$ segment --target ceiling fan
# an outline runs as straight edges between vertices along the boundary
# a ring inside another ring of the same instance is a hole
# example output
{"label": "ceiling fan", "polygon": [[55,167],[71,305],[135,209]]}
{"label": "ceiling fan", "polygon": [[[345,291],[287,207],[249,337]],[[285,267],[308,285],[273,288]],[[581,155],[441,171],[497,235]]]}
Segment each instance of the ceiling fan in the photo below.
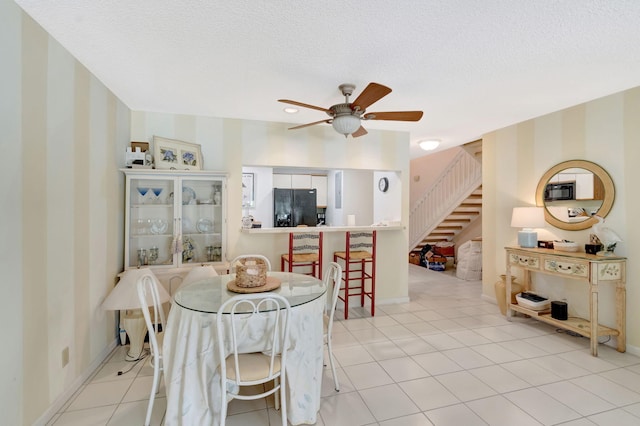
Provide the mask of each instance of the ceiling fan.
{"label": "ceiling fan", "polygon": [[289,130],[298,129],[322,123],[332,124],[334,129],[346,137],[350,134],[354,137],[359,137],[368,133],[361,124],[362,120],[418,121],[422,118],[423,111],[409,111],[375,112],[366,113],[366,108],[390,93],[392,90],[388,87],[377,83],[371,82],[355,100],[354,102],[349,102],[349,98],[355,89],[355,84],[340,84],[339,89],[345,97],[345,102],[334,105],[328,108],[325,108],[286,99],[280,99],[277,101],[285,103],[326,112],[331,118],[301,125],[289,128]]}

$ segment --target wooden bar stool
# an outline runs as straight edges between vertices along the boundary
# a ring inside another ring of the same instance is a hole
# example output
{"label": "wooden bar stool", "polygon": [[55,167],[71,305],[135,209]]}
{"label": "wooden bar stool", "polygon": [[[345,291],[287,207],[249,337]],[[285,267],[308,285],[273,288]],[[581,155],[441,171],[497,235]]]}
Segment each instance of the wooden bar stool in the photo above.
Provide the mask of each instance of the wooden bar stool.
{"label": "wooden bar stool", "polygon": [[[354,231],[346,233],[346,238],[345,251],[334,252],[334,262],[340,264],[340,260],[344,264],[342,280],[345,284],[339,289],[345,293],[339,297],[344,303],[344,318],[348,319],[349,298],[353,296],[360,296],[360,303],[363,308],[367,296],[371,302],[371,316],[375,315],[375,285],[376,263],[376,230],[366,232]],[[367,281],[369,281],[369,285],[367,290]]]}
{"label": "wooden bar stool", "polygon": [[322,279],[322,258],[323,236],[323,232],[313,233],[297,233],[291,232],[289,235],[289,249],[287,253],[281,255],[281,271],[294,272],[292,268],[306,267],[311,269],[303,273]]}

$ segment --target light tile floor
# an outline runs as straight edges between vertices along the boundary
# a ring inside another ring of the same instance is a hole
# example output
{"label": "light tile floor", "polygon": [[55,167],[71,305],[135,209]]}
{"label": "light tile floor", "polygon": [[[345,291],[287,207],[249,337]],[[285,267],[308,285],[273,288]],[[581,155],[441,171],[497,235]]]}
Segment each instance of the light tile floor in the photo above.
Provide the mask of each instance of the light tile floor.
{"label": "light tile floor", "polygon": [[[622,354],[605,345],[599,345],[599,358],[590,356],[588,339],[569,335],[551,326],[520,316],[509,322],[500,314],[497,305],[481,300],[481,282],[459,280],[451,273],[434,272],[409,264],[410,304],[378,305],[374,319],[362,310],[353,310],[348,321],[339,321],[334,328],[334,351],[339,367],[340,392],[334,391],[330,368],[325,369],[318,425],[335,426],[377,425],[384,426],[562,425],[569,426],[606,425],[640,425],[640,358],[627,353]],[[145,415],[153,370],[143,362],[134,364],[123,361],[126,347],[118,347],[93,376],[48,424],[53,426],[141,425]],[[280,425],[279,412],[273,409],[273,400],[255,402],[231,401],[227,425]],[[153,424],[162,425],[166,402],[163,383],[155,402]],[[131,369],[120,376],[116,372]]]}

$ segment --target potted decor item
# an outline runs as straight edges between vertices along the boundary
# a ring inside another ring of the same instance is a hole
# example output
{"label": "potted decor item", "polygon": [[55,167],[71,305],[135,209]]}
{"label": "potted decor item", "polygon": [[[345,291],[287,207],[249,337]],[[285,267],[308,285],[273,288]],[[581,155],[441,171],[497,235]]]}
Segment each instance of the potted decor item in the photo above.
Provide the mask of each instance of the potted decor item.
{"label": "potted decor item", "polygon": [[251,288],[263,286],[267,284],[267,264],[262,259],[256,258],[243,258],[245,259],[240,259],[236,265],[236,285],[243,288]]}
{"label": "potted decor item", "polygon": [[[502,315],[506,315],[507,308],[506,297],[506,275],[500,275],[500,279],[495,282],[494,286],[496,298],[498,304]],[[511,280],[511,303],[517,304],[516,295],[517,294],[522,292],[522,286],[516,282],[516,280],[512,275]]]}

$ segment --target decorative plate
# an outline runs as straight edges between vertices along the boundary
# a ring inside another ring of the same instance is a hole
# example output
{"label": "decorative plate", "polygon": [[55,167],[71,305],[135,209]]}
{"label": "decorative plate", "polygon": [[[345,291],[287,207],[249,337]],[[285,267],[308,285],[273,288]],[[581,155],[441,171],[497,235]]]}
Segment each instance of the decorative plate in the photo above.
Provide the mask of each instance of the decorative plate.
{"label": "decorative plate", "polygon": [[168,227],[167,221],[163,219],[157,219],[152,219],[151,221],[151,225],[150,230],[152,234],[164,234]]}
{"label": "decorative plate", "polygon": [[187,217],[183,217],[182,220],[182,232],[185,233],[191,233],[195,232],[195,230],[191,221],[192,220]]}
{"label": "decorative plate", "polygon": [[195,202],[196,198],[196,194],[194,190],[191,188],[186,186],[182,188],[182,204],[185,205],[189,204],[193,201]]}
{"label": "decorative plate", "polygon": [[199,233],[207,233],[212,231],[213,229],[213,223],[211,220],[204,218],[200,218],[202,219],[199,219],[196,225],[196,228]]}

